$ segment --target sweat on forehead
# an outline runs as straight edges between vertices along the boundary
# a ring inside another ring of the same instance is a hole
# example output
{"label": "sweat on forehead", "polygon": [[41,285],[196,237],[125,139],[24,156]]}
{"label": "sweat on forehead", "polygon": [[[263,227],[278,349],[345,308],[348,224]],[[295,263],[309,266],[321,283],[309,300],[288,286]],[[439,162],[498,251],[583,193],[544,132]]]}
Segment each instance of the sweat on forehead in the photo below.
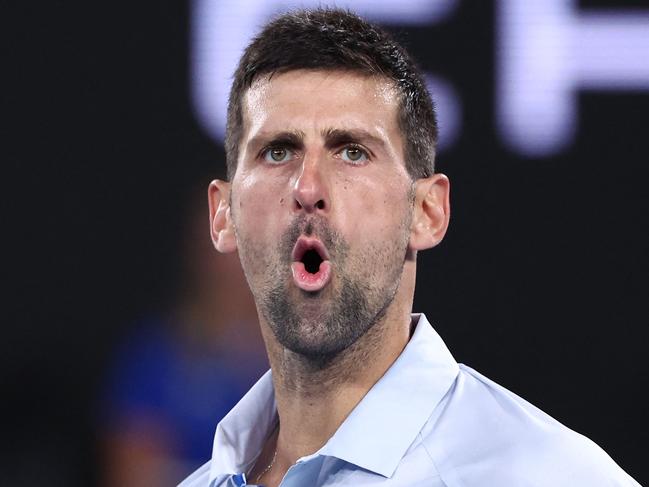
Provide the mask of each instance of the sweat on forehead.
{"label": "sweat on forehead", "polygon": [[[396,113],[399,103],[399,92],[392,81],[386,78],[377,76],[369,76],[365,74],[351,71],[331,70],[294,70],[286,72],[269,74],[259,77],[244,94],[241,105],[242,113],[242,136],[256,121],[251,119],[251,113],[258,112],[263,108],[267,110],[280,110],[285,107],[287,103],[298,102],[294,96],[297,89],[311,98],[314,104],[322,95],[322,91],[330,85],[335,84],[341,99],[348,92],[356,91],[359,86],[362,90],[363,98],[368,99],[378,107],[388,108]],[[339,97],[323,100],[334,105]],[[310,79],[317,79],[318,83],[304,83]]]}

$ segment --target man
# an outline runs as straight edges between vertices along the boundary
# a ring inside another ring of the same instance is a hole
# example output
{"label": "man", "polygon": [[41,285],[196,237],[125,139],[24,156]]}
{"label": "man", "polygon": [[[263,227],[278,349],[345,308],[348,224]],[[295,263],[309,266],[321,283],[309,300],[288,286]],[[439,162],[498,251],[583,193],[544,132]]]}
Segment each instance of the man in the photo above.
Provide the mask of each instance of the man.
{"label": "man", "polygon": [[433,106],[421,77],[405,51],[384,32],[349,13],[332,9],[288,13],[270,23],[246,50],[236,71],[229,104],[226,146],[230,182],[214,181],[209,188],[211,231],[215,247],[223,253],[237,250],[254,297],[272,372],[265,375],[217,427],[212,460],[184,482],[182,487],[251,485],[304,487],[345,485],[362,486],[638,486],[594,443],[574,433],[515,395],[467,367],[458,365],[423,315],[411,314],[418,252],[435,246],[444,237],[449,219],[449,181],[444,175],[433,173],[437,129]]}

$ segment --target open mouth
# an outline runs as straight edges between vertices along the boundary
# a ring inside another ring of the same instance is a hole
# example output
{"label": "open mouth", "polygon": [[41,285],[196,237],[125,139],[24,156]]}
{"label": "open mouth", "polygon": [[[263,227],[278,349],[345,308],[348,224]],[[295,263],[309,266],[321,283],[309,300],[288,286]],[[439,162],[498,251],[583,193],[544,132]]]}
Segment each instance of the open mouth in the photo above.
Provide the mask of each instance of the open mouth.
{"label": "open mouth", "polygon": [[306,291],[318,291],[325,287],[331,278],[331,266],[326,248],[318,239],[314,238],[300,237],[296,243],[292,255],[293,261],[291,266],[294,282],[300,288]]}
{"label": "open mouth", "polygon": [[305,252],[303,256],[300,260],[304,265],[307,272],[314,274],[318,272],[321,264],[323,260],[319,253],[315,249],[310,249]]}

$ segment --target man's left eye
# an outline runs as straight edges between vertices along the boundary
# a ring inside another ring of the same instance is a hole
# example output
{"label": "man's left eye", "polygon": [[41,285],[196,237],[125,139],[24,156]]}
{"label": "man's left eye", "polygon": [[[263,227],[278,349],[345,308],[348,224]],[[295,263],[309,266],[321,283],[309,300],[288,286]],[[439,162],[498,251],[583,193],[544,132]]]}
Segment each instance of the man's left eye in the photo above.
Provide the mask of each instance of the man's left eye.
{"label": "man's left eye", "polygon": [[341,151],[341,157],[343,161],[354,163],[363,162],[368,159],[367,152],[359,147],[352,146],[346,147]]}

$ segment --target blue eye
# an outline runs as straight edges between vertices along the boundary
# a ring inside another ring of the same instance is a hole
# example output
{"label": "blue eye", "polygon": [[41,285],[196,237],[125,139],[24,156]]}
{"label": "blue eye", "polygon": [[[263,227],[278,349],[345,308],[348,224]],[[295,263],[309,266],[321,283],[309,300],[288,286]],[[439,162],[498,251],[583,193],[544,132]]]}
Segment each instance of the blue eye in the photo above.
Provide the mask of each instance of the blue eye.
{"label": "blue eye", "polygon": [[341,152],[341,156],[342,160],[352,163],[356,163],[363,162],[368,160],[367,152],[359,147],[353,146],[349,146],[344,148]]}
{"label": "blue eye", "polygon": [[276,147],[264,150],[263,157],[266,162],[273,163],[287,162],[293,156],[293,152],[291,150],[281,147]]}

